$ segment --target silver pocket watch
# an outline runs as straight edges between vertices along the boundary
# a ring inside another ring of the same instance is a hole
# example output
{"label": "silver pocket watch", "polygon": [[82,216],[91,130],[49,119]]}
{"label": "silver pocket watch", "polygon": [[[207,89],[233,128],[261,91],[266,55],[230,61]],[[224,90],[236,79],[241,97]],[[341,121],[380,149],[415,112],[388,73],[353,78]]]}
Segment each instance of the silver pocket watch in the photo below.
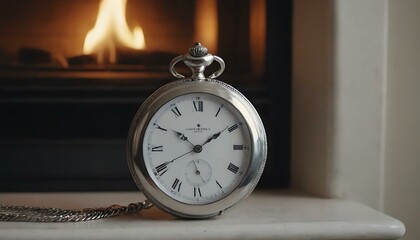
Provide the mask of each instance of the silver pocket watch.
{"label": "silver pocket watch", "polygon": [[[127,154],[129,168],[137,185],[151,203],[174,216],[188,218],[205,218],[219,215],[239,202],[252,192],[260,178],[265,164],[267,153],[267,139],[261,119],[253,106],[238,90],[223,82],[215,79],[224,71],[225,65],[221,58],[208,53],[207,49],[198,42],[186,54],[176,57],[170,64],[170,73],[181,79],[164,85],[147,98],[137,112],[132,122],[128,137]],[[187,78],[175,71],[175,65],[182,61],[192,70],[192,76]],[[215,61],[221,66],[218,70],[207,78],[204,74],[204,69]]]}

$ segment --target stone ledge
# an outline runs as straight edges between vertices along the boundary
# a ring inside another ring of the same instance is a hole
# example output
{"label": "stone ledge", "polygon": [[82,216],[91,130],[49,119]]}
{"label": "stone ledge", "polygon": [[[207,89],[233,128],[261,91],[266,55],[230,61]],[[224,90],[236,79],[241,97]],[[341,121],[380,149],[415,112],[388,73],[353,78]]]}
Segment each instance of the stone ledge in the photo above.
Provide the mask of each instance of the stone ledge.
{"label": "stone ledge", "polygon": [[[291,191],[257,191],[243,202],[221,216],[206,220],[180,220],[166,214],[155,208],[144,211],[138,215],[125,216],[87,222],[75,223],[18,223],[8,222],[0,224],[0,239],[113,239],[219,239],[357,239],[399,239],[404,235],[405,229],[403,223],[378,211],[355,202],[337,199],[322,199]],[[73,209],[92,207],[103,207],[115,204],[126,204],[143,200],[144,196],[137,192],[106,192],[94,193],[0,193],[0,202],[7,204],[59,207]]]}

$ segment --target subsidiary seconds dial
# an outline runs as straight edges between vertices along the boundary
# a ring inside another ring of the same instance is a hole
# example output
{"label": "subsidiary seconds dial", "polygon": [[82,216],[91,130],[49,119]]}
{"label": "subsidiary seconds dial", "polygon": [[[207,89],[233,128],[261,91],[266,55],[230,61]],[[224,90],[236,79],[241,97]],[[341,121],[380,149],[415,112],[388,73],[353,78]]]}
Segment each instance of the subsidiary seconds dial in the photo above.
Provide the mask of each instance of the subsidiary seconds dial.
{"label": "subsidiary seconds dial", "polygon": [[214,95],[206,93],[188,93],[174,98],[160,107],[151,119],[146,128],[143,144],[143,157],[148,173],[164,193],[180,202],[191,204],[208,204],[222,199],[235,189],[241,181],[250,164],[251,156],[249,146],[251,139],[249,131],[241,114],[230,102]]}

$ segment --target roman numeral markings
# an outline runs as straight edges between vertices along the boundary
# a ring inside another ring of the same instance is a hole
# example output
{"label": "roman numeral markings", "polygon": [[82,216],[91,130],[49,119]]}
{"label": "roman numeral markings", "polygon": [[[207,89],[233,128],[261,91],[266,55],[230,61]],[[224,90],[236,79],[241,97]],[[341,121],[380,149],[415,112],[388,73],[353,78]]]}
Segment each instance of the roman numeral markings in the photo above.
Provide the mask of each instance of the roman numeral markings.
{"label": "roman numeral markings", "polygon": [[182,182],[178,179],[176,178],[172,186],[173,191],[174,190],[178,190],[176,191],[180,192],[180,190]]}
{"label": "roman numeral markings", "polygon": [[203,112],[203,101],[193,101],[193,103],[195,111],[199,112]]}
{"label": "roman numeral markings", "polygon": [[238,171],[239,169],[240,168],[235,165],[231,163],[230,163],[227,169],[232,172],[236,174]]}
{"label": "roman numeral markings", "polygon": [[168,162],[166,162],[161,164],[155,168],[158,174],[161,176],[165,173],[166,173],[168,169],[167,166]]}
{"label": "roman numeral markings", "polygon": [[237,123],[236,125],[235,123],[234,125],[228,128],[229,133],[237,129],[238,127]]}
{"label": "roman numeral markings", "polygon": [[243,145],[233,145],[233,150],[243,150],[244,149]]}
{"label": "roman numeral markings", "polygon": [[156,146],[152,147],[152,152],[162,152],[163,150],[163,146],[162,145],[160,146]]}
{"label": "roman numeral markings", "polygon": [[177,107],[176,106],[170,110],[175,114],[175,116],[176,118],[181,116],[182,115]]}
{"label": "roman numeral markings", "polygon": [[223,103],[219,108],[215,115],[216,118],[220,112],[220,111],[223,107]]}
{"label": "roman numeral markings", "polygon": [[198,188],[194,187],[194,197],[197,197],[197,193],[200,197],[202,197],[201,190],[198,186]]}

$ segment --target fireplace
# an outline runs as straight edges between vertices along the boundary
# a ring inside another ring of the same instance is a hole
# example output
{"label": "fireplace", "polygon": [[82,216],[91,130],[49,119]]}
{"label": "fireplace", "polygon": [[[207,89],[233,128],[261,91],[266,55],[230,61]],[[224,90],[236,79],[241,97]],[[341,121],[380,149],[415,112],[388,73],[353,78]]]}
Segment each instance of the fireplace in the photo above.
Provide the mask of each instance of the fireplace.
{"label": "fireplace", "polygon": [[[266,127],[269,140],[269,156],[260,187],[271,188],[285,187],[289,185],[290,145],[290,95],[291,1],[258,0],[236,1],[198,0],[166,1],[104,0],[100,1],[42,0],[29,0],[24,3],[9,1],[0,3],[0,158],[2,166],[0,170],[0,191],[69,191],[136,190],[125,161],[125,140],[131,120],[140,105],[146,97],[160,86],[175,79],[168,72],[168,64],[173,57],[183,53],[196,41],[201,41],[213,53],[222,57],[226,63],[226,71],[219,79],[232,85],[244,93],[259,111]],[[188,75],[188,70],[181,67],[179,71]],[[111,5],[118,2],[122,5]]]}

